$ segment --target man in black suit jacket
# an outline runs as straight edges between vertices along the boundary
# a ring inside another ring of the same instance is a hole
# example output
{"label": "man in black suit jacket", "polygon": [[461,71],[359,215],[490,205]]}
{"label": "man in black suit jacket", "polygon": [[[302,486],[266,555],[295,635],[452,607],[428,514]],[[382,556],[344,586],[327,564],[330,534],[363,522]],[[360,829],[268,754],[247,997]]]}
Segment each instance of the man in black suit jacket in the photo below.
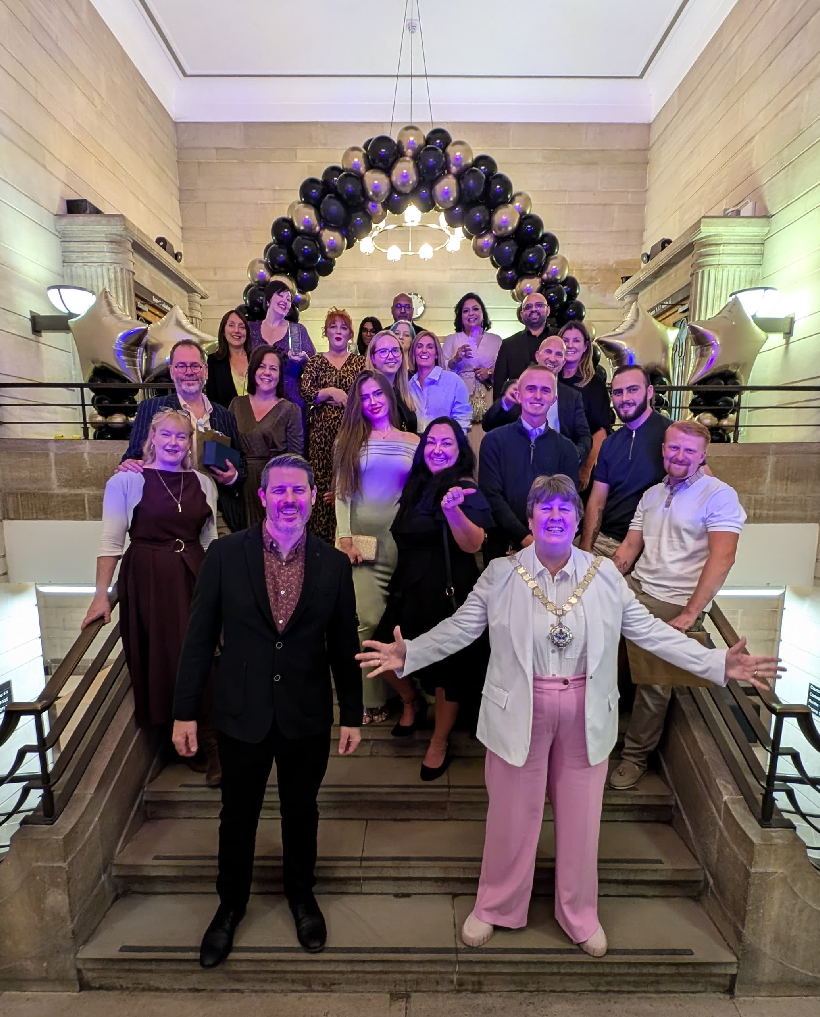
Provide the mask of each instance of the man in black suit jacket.
{"label": "man in black suit jacket", "polygon": [[548,323],[549,307],[545,296],[539,292],[528,294],[521,307],[520,319],[525,326],[523,330],[510,336],[502,342],[494,368],[493,398],[497,399],[503,394],[509,381],[519,377],[528,366],[534,362],[536,353],[543,339],[553,332]]}
{"label": "man in black suit jacket", "polygon": [[324,948],[326,925],[313,893],[318,823],[317,794],[327,767],[333,718],[332,673],[340,712],[339,754],[350,755],[359,743],[363,706],[361,673],[355,657],[359,649],[352,570],[347,557],[305,530],[317,494],[312,469],[301,456],[283,455],[273,458],[262,471],[260,496],[267,515],[261,524],[220,539],[210,546],[197,579],[179,665],[175,696],[173,741],[181,757],[193,756],[197,747],[197,717],[221,633],[223,642],[218,664],[211,719],[218,732],[222,782],[217,889],[221,903],[201,943],[200,964],[212,968],[227,957],[250,895],[257,826],[272,765],[276,761],[283,844],[283,888],[295,920],[299,943],[312,953]]}

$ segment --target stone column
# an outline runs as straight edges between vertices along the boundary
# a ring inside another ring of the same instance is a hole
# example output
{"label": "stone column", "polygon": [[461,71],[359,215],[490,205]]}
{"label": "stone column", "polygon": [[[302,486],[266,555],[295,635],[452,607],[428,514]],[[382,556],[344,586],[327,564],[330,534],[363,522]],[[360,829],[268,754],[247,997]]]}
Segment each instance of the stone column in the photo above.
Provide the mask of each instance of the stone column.
{"label": "stone column", "polygon": [[196,328],[201,330],[202,324],[202,316],[201,299],[199,293],[188,292],[188,305],[187,316],[192,325]]}
{"label": "stone column", "polygon": [[55,217],[56,227],[61,240],[65,283],[83,287],[97,294],[103,289],[108,289],[124,312],[133,318],[136,314],[134,287],[135,269],[131,235],[124,217],[117,215],[92,215],[67,215]]}
{"label": "stone column", "polygon": [[703,217],[692,238],[694,247],[691,265],[691,285],[688,317],[690,321],[700,321],[712,317],[726,304],[732,292],[759,285],[765,238],[769,231],[770,219],[760,217]]}

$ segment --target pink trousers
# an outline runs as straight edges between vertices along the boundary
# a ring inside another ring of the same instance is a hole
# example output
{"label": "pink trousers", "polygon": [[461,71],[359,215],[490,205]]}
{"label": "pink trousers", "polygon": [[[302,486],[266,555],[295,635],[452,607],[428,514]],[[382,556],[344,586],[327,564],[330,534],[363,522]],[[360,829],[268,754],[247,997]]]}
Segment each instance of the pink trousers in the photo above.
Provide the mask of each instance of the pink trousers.
{"label": "pink trousers", "polygon": [[486,755],[485,776],[489,799],[481,877],[474,912],[481,921],[504,927],[519,928],[526,925],[547,789],[555,817],[555,918],[566,933],[576,944],[585,941],[597,931],[597,855],[603,792],[607,773],[607,761],[591,766],[588,761],[585,733],[585,677],[564,678],[534,677],[533,725],[529,754],[523,766],[514,767],[489,750]]}

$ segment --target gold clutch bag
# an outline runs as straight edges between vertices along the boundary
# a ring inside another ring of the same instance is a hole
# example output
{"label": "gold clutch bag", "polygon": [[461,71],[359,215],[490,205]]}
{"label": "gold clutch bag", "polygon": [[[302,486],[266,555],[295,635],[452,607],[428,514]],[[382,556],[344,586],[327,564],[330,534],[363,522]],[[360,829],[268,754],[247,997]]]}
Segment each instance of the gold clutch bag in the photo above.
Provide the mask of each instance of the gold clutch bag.
{"label": "gold clutch bag", "polygon": [[[365,563],[371,563],[375,562],[377,553],[377,537],[369,535],[354,535],[350,538],[358,549]],[[340,538],[337,536],[335,543],[336,548],[341,550],[340,545]]]}

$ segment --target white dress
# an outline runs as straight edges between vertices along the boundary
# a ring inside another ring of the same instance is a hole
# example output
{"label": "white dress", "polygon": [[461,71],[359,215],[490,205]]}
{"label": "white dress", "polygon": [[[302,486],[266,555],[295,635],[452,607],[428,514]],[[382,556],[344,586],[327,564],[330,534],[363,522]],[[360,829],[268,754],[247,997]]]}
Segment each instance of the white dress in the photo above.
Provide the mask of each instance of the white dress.
{"label": "white dress", "polygon": [[492,389],[489,389],[475,377],[475,368],[486,368],[493,372],[502,341],[501,336],[485,331],[477,340],[460,331],[445,337],[443,344],[443,351],[445,362],[448,367],[457,349],[464,344],[469,345],[473,353],[471,358],[463,358],[452,368],[465,382],[474,410],[473,421],[478,422],[492,402]]}

